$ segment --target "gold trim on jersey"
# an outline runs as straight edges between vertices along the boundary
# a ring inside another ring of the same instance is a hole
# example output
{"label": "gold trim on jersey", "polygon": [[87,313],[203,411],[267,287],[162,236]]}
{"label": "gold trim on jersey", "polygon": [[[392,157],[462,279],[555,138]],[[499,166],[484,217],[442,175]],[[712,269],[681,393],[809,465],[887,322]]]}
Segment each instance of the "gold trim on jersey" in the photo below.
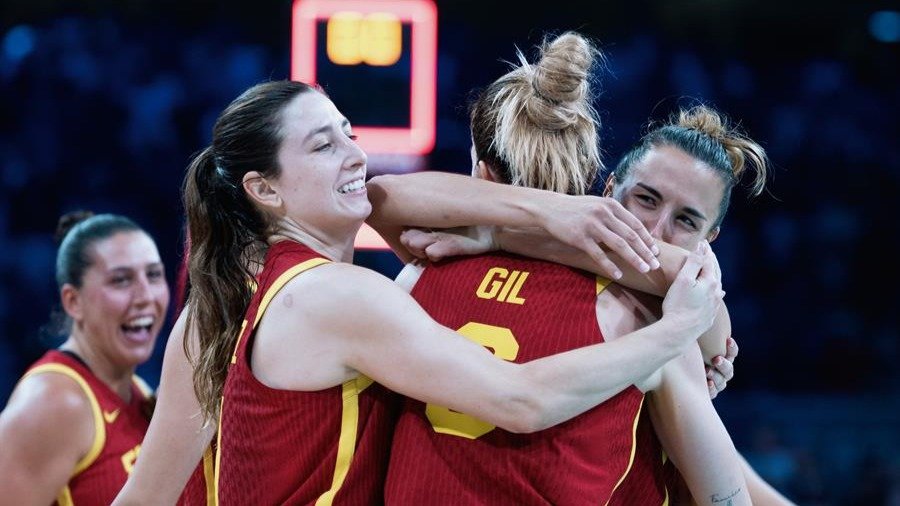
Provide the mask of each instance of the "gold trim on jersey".
{"label": "gold trim on jersey", "polygon": [[60,492],[56,499],[58,506],[74,506],[74,502],[71,494],[71,490],[67,484]]}
{"label": "gold trim on jersey", "polygon": [[213,489],[214,492],[212,505],[219,505],[219,481],[220,475],[221,443],[221,427],[222,429],[221,418],[222,411],[224,404],[224,393],[220,399],[219,419],[217,424],[216,445],[217,450],[215,455],[214,476],[214,484]]}
{"label": "gold trim on jersey", "polygon": [[104,418],[97,398],[87,381],[76,371],[67,365],[56,363],[46,363],[32,369],[23,376],[23,380],[33,375],[50,372],[62,374],[74,380],[85,393],[90,403],[94,422],[94,439],[90,450],[78,461],[69,479],[73,478],[93,463],[100,454],[105,443],[105,427]]}
{"label": "gold trim on jersey", "polygon": [[153,390],[149,386],[144,379],[139,376],[135,374],[132,377],[133,382],[137,387],[144,397],[145,400],[151,398],[153,394]]}
{"label": "gold trim on jersey", "polygon": [[314,258],[296,265],[290,268],[280,275],[271,285],[264,295],[259,305],[253,324],[253,328],[256,327],[272,299],[289,281],[297,275],[305,271],[331,261],[323,258]]}
{"label": "gold trim on jersey", "polygon": [[611,280],[600,276],[596,276],[596,295],[599,295],[602,291],[606,289],[608,285],[612,282]]}
{"label": "gold trim on jersey", "polygon": [[628,464],[623,474],[618,481],[610,494],[610,496],[606,503],[608,505],[617,489],[624,481],[631,469],[635,458],[637,441],[636,434],[640,417],[640,414],[646,397],[642,396],[641,402],[634,419],[632,433],[632,446]]}
{"label": "gold trim on jersey", "polygon": [[[324,258],[316,257],[302,262],[288,269],[276,278],[263,296],[258,307],[251,331],[256,327],[269,304],[278,292],[294,277],[305,271],[331,261]],[[219,505],[219,486],[221,451],[217,450],[215,454],[215,463],[213,471],[214,481],[212,488],[212,505]],[[224,400],[224,394],[220,400],[220,414],[217,427],[217,449],[221,449],[221,413],[223,412]],[[235,363],[238,350],[246,323],[246,319],[242,325],[239,335],[236,341],[231,363]],[[204,473],[207,477],[206,459],[204,455]],[[208,502],[210,497],[208,487]]]}
{"label": "gold trim on jersey", "polygon": [[213,455],[212,448],[212,443],[210,442],[203,454],[203,459],[204,479],[206,490],[206,502],[207,506],[213,506],[217,505],[217,494],[214,486],[216,478],[215,469],[216,460]]}
{"label": "gold trim on jersey", "polygon": [[359,417],[359,394],[374,382],[370,378],[361,375],[342,384],[342,415],[338,447],[333,478],[331,488],[320,496],[315,503],[316,506],[331,506],[337,493],[343,484],[355,454]]}

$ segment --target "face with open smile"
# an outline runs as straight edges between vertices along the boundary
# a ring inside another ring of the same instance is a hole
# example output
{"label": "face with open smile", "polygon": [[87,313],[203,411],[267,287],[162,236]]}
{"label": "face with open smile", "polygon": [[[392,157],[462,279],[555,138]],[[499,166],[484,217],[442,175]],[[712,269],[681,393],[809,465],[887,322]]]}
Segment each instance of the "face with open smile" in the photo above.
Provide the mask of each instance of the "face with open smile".
{"label": "face with open smile", "polygon": [[315,91],[296,96],[283,110],[281,122],[284,136],[278,155],[280,174],[271,183],[282,198],[286,216],[306,228],[318,230],[329,236],[337,232],[355,233],[371,212],[365,184],[367,156],[355,141],[349,122],[326,96]]}
{"label": "face with open smile", "polygon": [[142,230],[117,233],[94,244],[89,251],[92,262],[89,268],[85,270],[80,289],[68,284],[63,286],[64,307],[74,322],[74,333],[80,333],[86,345],[91,347],[92,354],[102,356],[112,364],[122,367],[135,367],[149,359],[153,351],[156,338],[163,324],[169,301],[169,291],[162,263],[155,242]]}
{"label": "face with open smile", "polygon": [[722,178],[712,168],[678,148],[664,145],[651,148],[643,158],[634,164],[623,182],[612,188],[612,195],[618,200],[643,223],[653,237],[689,250],[694,250],[702,239],[713,241],[718,234],[719,228],[714,226],[718,218],[725,187]]}

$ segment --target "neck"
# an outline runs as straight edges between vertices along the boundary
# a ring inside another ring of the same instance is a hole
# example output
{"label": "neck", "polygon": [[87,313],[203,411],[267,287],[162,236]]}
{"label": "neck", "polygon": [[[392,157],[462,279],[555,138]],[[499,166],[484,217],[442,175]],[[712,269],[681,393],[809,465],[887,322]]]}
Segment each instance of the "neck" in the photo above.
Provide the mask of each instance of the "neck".
{"label": "neck", "polygon": [[355,234],[358,230],[357,226],[352,233],[343,233],[336,235],[330,235],[309,227],[304,226],[289,218],[283,218],[276,226],[277,231],[269,237],[268,241],[270,245],[281,240],[291,240],[303,244],[329,259],[333,261],[352,263],[353,259]]}
{"label": "neck", "polygon": [[101,352],[88,345],[86,336],[78,329],[73,329],[72,333],[59,349],[73,352],[83,359],[93,374],[120,396],[126,402],[131,402],[131,385],[134,367],[123,367],[115,364]]}

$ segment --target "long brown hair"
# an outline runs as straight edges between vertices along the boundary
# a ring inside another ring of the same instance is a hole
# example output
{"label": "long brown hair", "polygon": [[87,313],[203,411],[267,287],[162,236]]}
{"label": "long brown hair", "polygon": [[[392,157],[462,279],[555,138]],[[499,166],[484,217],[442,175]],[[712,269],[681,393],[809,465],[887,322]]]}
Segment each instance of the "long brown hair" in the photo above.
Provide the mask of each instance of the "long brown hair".
{"label": "long brown hair", "polygon": [[195,330],[199,337],[199,350],[196,357],[191,357],[189,342],[185,335],[184,350],[194,366],[193,384],[204,417],[208,420],[217,418],[228,365],[240,331],[243,316],[251,297],[255,271],[266,250],[269,227],[266,217],[251,203],[243,188],[243,177],[247,172],[257,171],[265,177],[277,177],[281,171],[276,158],[283,139],[282,111],[297,96],[317,89],[303,83],[291,81],[274,81],[255,85],[236,98],[221,114],[214,125],[211,145],[202,150],[189,165],[183,186],[183,201],[187,216],[188,235],[190,239],[189,264],[188,328]]}

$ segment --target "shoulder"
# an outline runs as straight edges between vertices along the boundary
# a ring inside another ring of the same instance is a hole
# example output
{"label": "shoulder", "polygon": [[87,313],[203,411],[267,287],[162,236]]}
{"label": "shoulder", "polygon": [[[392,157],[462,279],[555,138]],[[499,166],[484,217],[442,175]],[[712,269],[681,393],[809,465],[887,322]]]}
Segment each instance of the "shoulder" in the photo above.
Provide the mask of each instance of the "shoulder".
{"label": "shoulder", "polygon": [[403,292],[392,280],[373,270],[351,264],[335,262],[321,265],[294,277],[289,281],[285,285],[273,299],[291,297],[296,301],[301,301],[305,304],[322,305],[333,305],[336,299],[343,302],[344,308],[349,303],[370,300],[392,292]]}
{"label": "shoulder", "polygon": [[[597,319],[606,340],[612,340],[651,324],[657,319],[653,300],[615,283],[611,283],[598,294],[596,301],[596,311]],[[658,301],[655,306],[659,307]]]}
{"label": "shoulder", "polygon": [[9,443],[17,441],[22,444],[56,444],[60,441],[80,443],[87,449],[92,444],[94,428],[94,402],[85,389],[72,375],[52,371],[29,374],[20,381],[2,414],[0,423],[4,436],[14,433],[16,439],[4,442]]}
{"label": "shoulder", "polygon": [[293,278],[273,297],[267,309],[265,319],[278,320],[280,325],[317,325],[335,332],[343,330],[355,332],[368,326],[396,321],[401,316],[416,317],[420,309],[410,295],[390,279],[373,270],[347,263],[334,263],[320,266]]}

